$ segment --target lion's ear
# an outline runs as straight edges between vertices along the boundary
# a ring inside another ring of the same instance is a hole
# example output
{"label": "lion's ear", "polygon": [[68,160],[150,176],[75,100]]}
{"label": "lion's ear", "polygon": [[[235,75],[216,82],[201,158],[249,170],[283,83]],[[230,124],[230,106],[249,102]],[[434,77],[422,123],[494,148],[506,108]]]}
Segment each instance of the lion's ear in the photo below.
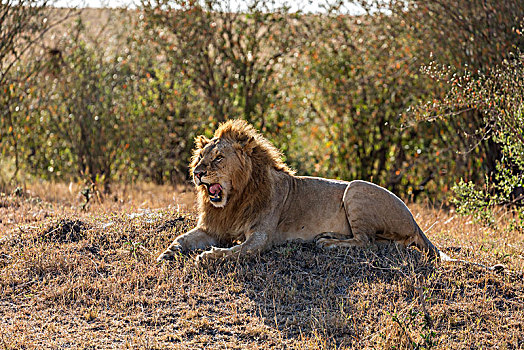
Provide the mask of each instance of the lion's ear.
{"label": "lion's ear", "polygon": [[205,147],[210,141],[211,140],[202,135],[200,135],[195,138],[195,144],[196,148],[201,149]]}
{"label": "lion's ear", "polygon": [[250,155],[251,155],[252,152],[256,145],[256,141],[254,137],[253,136],[249,136],[245,138],[237,141],[236,148],[240,149],[241,150]]}

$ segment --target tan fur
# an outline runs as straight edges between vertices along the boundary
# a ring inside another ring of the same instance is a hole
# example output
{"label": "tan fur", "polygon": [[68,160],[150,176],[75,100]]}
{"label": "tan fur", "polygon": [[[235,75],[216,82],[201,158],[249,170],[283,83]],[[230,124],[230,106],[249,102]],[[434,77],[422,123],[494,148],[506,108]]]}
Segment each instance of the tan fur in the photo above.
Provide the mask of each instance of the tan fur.
{"label": "tan fur", "polygon": [[[293,171],[283,162],[281,152],[250,125],[241,120],[232,120],[220,125],[211,140],[201,136],[194,141],[196,146],[190,167],[198,192],[199,220],[196,228],[178,237],[165,252],[158,257],[158,261],[172,257],[179,251],[212,248],[199,255],[196,259],[213,258],[269,249],[272,245],[289,240],[300,239],[308,241],[315,240],[318,244],[326,247],[343,246],[365,246],[376,241],[395,241],[405,246],[413,244],[435,256],[439,256],[440,252],[427,238],[417,224],[409,210],[400,199],[386,189],[364,181],[347,182],[320,178],[295,176]],[[208,189],[219,185],[221,190],[214,201],[209,200],[216,194]],[[220,248],[216,246],[234,244],[237,240],[244,241],[230,248]]]}

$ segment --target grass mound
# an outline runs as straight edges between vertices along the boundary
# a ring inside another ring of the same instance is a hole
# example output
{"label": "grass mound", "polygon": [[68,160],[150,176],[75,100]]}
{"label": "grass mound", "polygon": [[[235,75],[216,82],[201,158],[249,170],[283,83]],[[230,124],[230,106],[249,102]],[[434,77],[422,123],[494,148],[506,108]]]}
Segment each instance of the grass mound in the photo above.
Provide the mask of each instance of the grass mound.
{"label": "grass mound", "polygon": [[183,222],[185,219],[181,216],[171,220],[167,220],[162,222],[156,227],[155,232],[160,233],[160,232],[172,230],[179,226],[180,222]]}
{"label": "grass mound", "polygon": [[64,243],[71,242],[77,242],[86,237],[85,231],[89,229],[89,225],[79,220],[75,220],[64,218],[53,224],[42,233],[44,239],[48,241]]}

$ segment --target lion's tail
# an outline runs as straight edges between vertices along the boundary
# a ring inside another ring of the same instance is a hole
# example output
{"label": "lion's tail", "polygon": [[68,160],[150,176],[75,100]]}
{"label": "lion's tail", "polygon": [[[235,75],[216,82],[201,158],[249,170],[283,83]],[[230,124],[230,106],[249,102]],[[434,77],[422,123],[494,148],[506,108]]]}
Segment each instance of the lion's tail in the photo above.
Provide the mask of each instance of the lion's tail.
{"label": "lion's tail", "polygon": [[420,248],[428,252],[429,256],[434,259],[437,259],[443,261],[454,261],[449,256],[441,251],[430,241],[422,230],[414,220],[413,220],[418,232],[418,239],[415,244]]}
{"label": "lion's tail", "polygon": [[490,266],[475,262],[459,259],[454,259],[445,253],[441,252],[426,236],[420,227],[414,219],[413,220],[418,232],[418,239],[415,243],[419,248],[424,250],[428,252],[429,256],[433,259],[437,259],[441,261],[446,261],[463,264],[477,266],[490,271],[500,272],[506,269],[504,265],[500,264]]}

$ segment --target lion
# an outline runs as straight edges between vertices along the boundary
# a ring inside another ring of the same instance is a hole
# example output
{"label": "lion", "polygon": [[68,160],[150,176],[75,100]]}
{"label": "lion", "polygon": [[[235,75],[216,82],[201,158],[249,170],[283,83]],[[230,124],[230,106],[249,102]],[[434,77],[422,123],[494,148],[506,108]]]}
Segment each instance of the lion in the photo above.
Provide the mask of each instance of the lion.
{"label": "lion", "polygon": [[198,193],[199,218],[195,228],[177,237],[169,247],[156,259],[160,262],[165,259],[171,259],[179,253],[200,249],[205,250],[195,258],[198,263],[206,260],[265,251],[275,245],[292,240],[313,241],[321,247],[364,247],[379,242],[396,242],[403,246],[414,245],[435,259],[445,256],[426,236],[403,201],[387,189],[363,180],[345,181],[297,175],[283,161],[281,152],[244,120],[231,120],[220,124],[212,139],[199,135],[195,140],[195,148],[190,166],[190,170]]}

